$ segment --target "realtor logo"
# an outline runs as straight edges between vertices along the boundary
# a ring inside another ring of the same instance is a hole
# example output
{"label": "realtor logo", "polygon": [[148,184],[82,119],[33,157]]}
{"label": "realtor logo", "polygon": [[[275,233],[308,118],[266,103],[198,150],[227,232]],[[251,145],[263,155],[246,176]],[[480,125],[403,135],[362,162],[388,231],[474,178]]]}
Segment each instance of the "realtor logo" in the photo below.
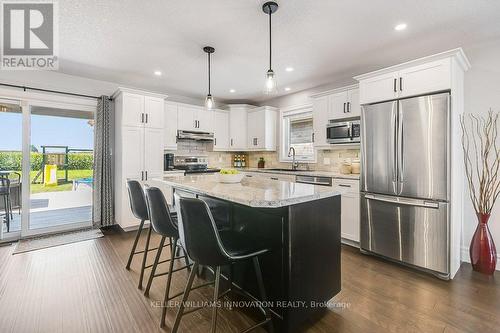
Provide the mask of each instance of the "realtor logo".
{"label": "realtor logo", "polygon": [[4,70],[58,70],[58,65],[57,49],[58,43],[58,30],[57,3],[53,1],[34,2],[8,1],[3,1],[1,4],[3,24],[2,25],[2,47],[0,68]]}

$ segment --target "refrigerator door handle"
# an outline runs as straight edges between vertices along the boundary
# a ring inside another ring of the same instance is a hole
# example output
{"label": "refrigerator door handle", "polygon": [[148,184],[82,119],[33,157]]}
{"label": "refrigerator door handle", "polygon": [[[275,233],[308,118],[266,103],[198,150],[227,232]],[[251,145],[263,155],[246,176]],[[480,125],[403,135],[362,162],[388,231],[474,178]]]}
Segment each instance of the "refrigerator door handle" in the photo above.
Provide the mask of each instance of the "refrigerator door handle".
{"label": "refrigerator door handle", "polygon": [[[404,131],[404,122],[403,113],[400,105],[399,113],[398,128],[398,140],[397,138],[399,149],[397,156],[398,154],[398,159],[397,163],[398,167],[398,179],[399,183],[403,183],[404,179],[404,137],[403,139]],[[401,185],[400,191],[402,191],[402,187]]]}
{"label": "refrigerator door handle", "polygon": [[365,194],[365,198],[369,200],[373,200],[391,203],[403,205],[423,207],[437,209],[439,208],[439,203],[434,201],[408,198],[379,195],[373,194]]}
{"label": "refrigerator door handle", "polygon": [[394,185],[397,181],[397,177],[396,173],[397,169],[397,127],[396,123],[397,123],[396,117],[397,115],[395,111],[395,105],[397,105],[398,104],[393,104],[391,112],[391,126],[393,131],[391,147],[392,147],[392,158],[393,156],[392,165],[392,181]]}

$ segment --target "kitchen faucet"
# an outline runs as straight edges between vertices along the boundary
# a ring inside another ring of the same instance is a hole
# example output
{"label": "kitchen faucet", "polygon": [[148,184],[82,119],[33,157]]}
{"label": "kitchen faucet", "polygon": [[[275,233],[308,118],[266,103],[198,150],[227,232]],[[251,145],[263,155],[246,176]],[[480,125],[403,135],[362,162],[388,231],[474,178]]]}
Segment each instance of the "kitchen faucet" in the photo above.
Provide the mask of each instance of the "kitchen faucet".
{"label": "kitchen faucet", "polygon": [[290,147],[288,153],[288,157],[292,157],[292,170],[297,170],[298,166],[298,161],[297,163],[295,159],[296,157],[296,152],[294,147]]}

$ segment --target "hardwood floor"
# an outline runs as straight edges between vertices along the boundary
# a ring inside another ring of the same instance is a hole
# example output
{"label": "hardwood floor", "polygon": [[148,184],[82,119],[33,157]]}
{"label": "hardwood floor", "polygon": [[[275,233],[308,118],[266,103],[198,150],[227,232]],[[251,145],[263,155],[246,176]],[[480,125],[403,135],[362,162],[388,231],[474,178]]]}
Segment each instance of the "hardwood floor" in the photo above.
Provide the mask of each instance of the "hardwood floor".
{"label": "hardwood floor", "polygon": [[[163,298],[166,276],[154,280],[149,299],[144,297],[137,285],[140,260],[137,255],[129,272],[124,268],[134,233],[120,233],[110,229],[103,238],[11,256],[14,246],[0,247],[0,332],[163,332],[158,327],[161,310],[154,302]],[[300,329],[309,332],[500,332],[500,281],[472,272],[470,265],[464,264],[456,278],[451,282],[439,280],[431,276],[369,256],[362,255],[355,249],[345,246],[342,255],[342,292],[334,298],[337,306],[329,310],[314,323],[310,323]],[[218,332],[236,332],[252,324],[254,320],[242,311],[222,309],[218,324]],[[205,332],[209,331],[211,311],[207,309],[184,316],[180,332]],[[174,292],[182,290],[187,276],[185,270],[174,274],[173,286]],[[209,300],[213,291],[211,287],[192,292],[191,300]],[[167,326],[172,326],[176,310],[171,308],[167,312]],[[154,236],[153,243],[157,244],[158,238]]]}

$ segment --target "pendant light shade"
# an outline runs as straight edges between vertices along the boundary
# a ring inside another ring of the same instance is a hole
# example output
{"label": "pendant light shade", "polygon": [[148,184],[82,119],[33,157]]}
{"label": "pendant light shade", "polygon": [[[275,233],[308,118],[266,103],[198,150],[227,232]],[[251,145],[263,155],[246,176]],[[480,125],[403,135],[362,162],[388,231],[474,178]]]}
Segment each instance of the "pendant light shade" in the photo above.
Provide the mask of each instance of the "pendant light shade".
{"label": "pendant light shade", "polygon": [[278,8],[278,3],[270,1],[263,4],[262,8],[263,12],[269,16],[269,68],[266,74],[265,88],[264,92],[267,94],[277,94],[277,89],[276,76],[272,68],[272,18],[271,20],[272,14],[276,12]]}
{"label": "pendant light shade", "polygon": [[212,110],[213,109],[215,104],[213,98],[211,94],[211,60],[210,58],[211,54],[215,52],[215,48],[208,46],[203,47],[203,51],[207,53],[208,57],[208,93],[205,100],[205,106],[208,110]]}

